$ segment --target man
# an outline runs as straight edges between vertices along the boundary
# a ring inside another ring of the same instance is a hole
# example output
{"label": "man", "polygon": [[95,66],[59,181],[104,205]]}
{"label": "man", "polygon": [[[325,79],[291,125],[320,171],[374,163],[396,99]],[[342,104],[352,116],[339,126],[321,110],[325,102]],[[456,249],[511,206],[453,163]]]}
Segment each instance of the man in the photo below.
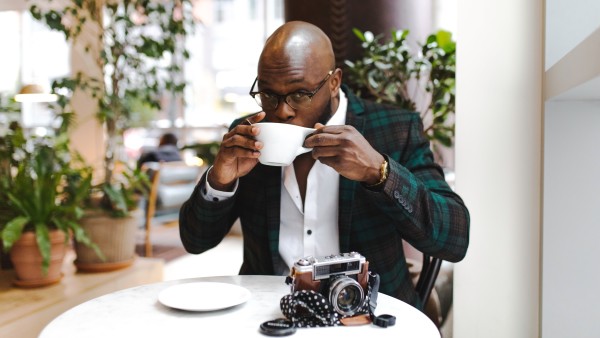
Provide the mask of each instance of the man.
{"label": "man", "polygon": [[[424,136],[419,114],[360,100],[345,88],[341,88],[342,71],[335,68],[335,59],[330,41],[320,29],[305,22],[289,22],[277,29],[267,41],[259,59],[257,78],[251,92],[264,111],[234,122],[230,130],[224,137],[213,166],[203,177],[190,198],[180,210],[180,236],[187,251],[199,254],[219,244],[236,219],[240,218],[244,239],[244,258],[240,274],[274,274],[285,275],[296,260],[307,255],[318,256],[355,251],[365,256],[371,270],[379,274],[381,279],[380,292],[393,296],[420,308],[420,303],[410,279],[402,247],[403,238],[424,253],[453,262],[460,261],[466,253],[468,244],[469,214],[461,199],[447,185],[440,167],[434,163],[428,140]],[[286,123],[318,129],[303,143],[313,151],[301,155],[288,167],[272,167],[259,164],[258,158],[262,144],[253,138],[260,132],[260,121]]]}
{"label": "man", "polygon": [[182,159],[178,146],[177,147],[178,140],[175,134],[168,132],[160,136],[159,144],[157,148],[143,153],[138,160],[137,165],[140,169],[144,163],[149,162],[163,162],[182,161]]}

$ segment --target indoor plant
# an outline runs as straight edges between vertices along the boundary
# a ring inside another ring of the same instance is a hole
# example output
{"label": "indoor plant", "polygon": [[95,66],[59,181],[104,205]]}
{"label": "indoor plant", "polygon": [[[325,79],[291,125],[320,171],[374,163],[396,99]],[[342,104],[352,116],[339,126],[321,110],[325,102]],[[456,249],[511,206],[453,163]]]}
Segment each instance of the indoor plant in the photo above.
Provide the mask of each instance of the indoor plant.
{"label": "indoor plant", "polygon": [[[66,39],[74,44],[83,43],[79,39],[85,24],[95,26],[93,31],[102,32],[99,42],[102,46],[99,55],[88,54],[89,59],[102,70],[102,78],[93,77],[81,72],[59,82],[60,86],[75,90],[84,90],[93,95],[97,104],[97,117],[104,127],[106,147],[103,168],[102,190],[107,198],[103,202],[103,206],[120,216],[126,215],[127,211],[119,201],[115,201],[113,197],[120,193],[127,195],[127,191],[120,191],[121,184],[115,184],[115,177],[123,167],[118,165],[124,133],[131,125],[142,107],[152,107],[159,109],[165,93],[181,93],[186,86],[182,78],[182,59],[189,57],[183,39],[191,28],[190,4],[188,0],[170,1],[127,0],[121,1],[107,1],[100,7],[98,2],[70,0],[63,8],[44,10],[35,5],[29,9],[34,18],[63,33]],[[120,196],[125,199],[132,196]]]}
{"label": "indoor plant", "polygon": [[[9,132],[9,121],[18,119],[20,115],[20,104],[14,100],[14,94],[10,95],[11,94],[0,93],[0,121],[0,148],[0,177],[7,177],[11,171],[10,160],[11,156],[8,152],[7,146],[5,145],[6,141],[5,137]],[[4,189],[0,189],[0,227],[14,217],[8,205],[8,198]],[[10,255],[3,248],[2,242],[0,239],[0,266],[3,270],[12,268],[12,264],[10,261]],[[14,113],[14,119],[9,117]]]}
{"label": "indoor plant", "polygon": [[452,147],[454,136],[455,86],[456,44],[450,32],[442,30],[428,36],[418,52],[412,51],[407,42],[408,30],[400,30],[392,32],[390,42],[384,42],[381,36],[375,36],[370,32],[363,32],[354,28],[355,35],[362,41],[363,55],[361,59],[353,61],[347,60],[348,82],[351,88],[355,90],[359,96],[399,106],[406,109],[420,112],[424,125],[424,131],[432,143],[438,161],[442,161],[439,151],[439,146]]}
{"label": "indoor plant", "polygon": [[[91,231],[92,237],[111,234],[114,240],[108,239],[107,243],[115,243],[116,239],[130,238],[132,242],[128,244],[124,257],[115,257],[113,263],[107,249],[103,248],[108,260],[108,268],[127,266],[134,256],[135,238],[131,234],[141,222],[139,218],[130,216],[142,191],[140,184],[148,184],[146,175],[127,165],[126,159],[119,158],[123,145],[123,136],[141,107],[161,108],[160,102],[166,99],[182,101],[181,94],[185,86],[182,74],[182,62],[189,56],[184,44],[186,36],[192,27],[191,16],[191,5],[189,0],[167,1],[129,0],[103,2],[70,0],[62,8],[44,9],[34,5],[30,9],[32,16],[54,29],[64,33],[66,39],[73,44],[85,44],[80,40],[82,30],[101,32],[98,41],[101,51],[95,56],[86,45],[87,57],[102,73],[102,77],[94,77],[80,72],[69,78],[61,80],[60,84],[74,90],[84,90],[95,98],[97,106],[97,116],[105,132],[105,153],[101,177],[92,190],[90,209],[95,206],[95,211],[88,213],[113,219],[93,221],[98,225],[106,227],[126,219],[131,219],[126,235],[116,234],[114,229]],[[83,256],[79,251],[76,263],[81,268],[95,262],[82,262]]]}
{"label": "indoor plant", "polygon": [[83,213],[81,206],[89,191],[91,184],[91,169],[84,164],[79,155],[71,150],[67,131],[70,120],[69,115],[60,115],[61,125],[49,136],[41,137],[26,133],[17,122],[13,122],[5,135],[0,138],[0,162],[4,164],[0,179],[1,199],[2,209],[7,212],[0,224],[1,234],[4,250],[9,251],[17,276],[15,283],[22,286],[41,286],[60,281],[62,262],[66,249],[71,238],[91,248],[101,255],[78,222]]}

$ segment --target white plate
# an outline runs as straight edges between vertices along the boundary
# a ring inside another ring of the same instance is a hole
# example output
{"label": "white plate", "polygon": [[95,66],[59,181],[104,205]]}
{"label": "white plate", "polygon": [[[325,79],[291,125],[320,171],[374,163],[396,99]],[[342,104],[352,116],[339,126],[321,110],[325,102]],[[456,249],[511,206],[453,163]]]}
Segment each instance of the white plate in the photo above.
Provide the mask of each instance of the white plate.
{"label": "white plate", "polygon": [[166,306],[173,308],[190,311],[211,311],[223,309],[244,303],[250,298],[251,294],[249,290],[243,287],[233,284],[213,282],[193,282],[189,283],[177,284],[160,291],[158,298],[159,302]]}

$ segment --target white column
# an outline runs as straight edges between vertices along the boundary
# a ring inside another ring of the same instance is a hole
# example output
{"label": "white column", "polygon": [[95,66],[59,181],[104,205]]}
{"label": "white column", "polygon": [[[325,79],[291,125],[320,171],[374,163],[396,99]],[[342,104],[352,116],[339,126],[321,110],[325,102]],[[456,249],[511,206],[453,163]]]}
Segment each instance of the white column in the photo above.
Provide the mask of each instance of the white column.
{"label": "white column", "polygon": [[455,266],[454,292],[454,336],[462,338],[496,337],[529,338],[539,336],[540,244],[542,156],[543,5],[543,0],[516,0],[496,1],[462,0],[458,6],[456,159],[456,190],[464,199],[471,215],[471,229],[470,246],[465,260]]}
{"label": "white column", "polygon": [[[103,128],[96,117],[98,110],[97,100],[93,98],[90,94],[78,89],[73,96],[72,102],[73,108],[76,113],[76,124],[71,133],[71,143],[74,148],[81,153],[87,163],[94,167],[94,180],[103,179],[103,162],[105,150],[105,136]],[[87,76],[99,79],[103,78],[102,72],[95,60],[99,57],[101,49],[101,43],[99,27],[90,23],[83,25],[82,34],[78,38],[77,43],[72,44],[71,59],[71,64],[73,77],[80,71]]]}

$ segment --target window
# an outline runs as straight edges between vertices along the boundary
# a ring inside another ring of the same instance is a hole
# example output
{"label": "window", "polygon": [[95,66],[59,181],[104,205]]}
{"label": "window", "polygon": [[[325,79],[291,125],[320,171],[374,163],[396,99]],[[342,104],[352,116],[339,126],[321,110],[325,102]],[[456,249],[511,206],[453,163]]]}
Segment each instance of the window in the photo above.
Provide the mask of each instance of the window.
{"label": "window", "polygon": [[256,76],[257,62],[265,40],[275,29],[283,23],[283,0],[194,0],[193,5],[193,14],[197,21],[194,35],[187,37],[186,46],[191,55],[184,65],[186,82],[185,107],[164,107],[153,122],[152,128],[132,130],[125,139],[129,154],[139,154],[144,147],[156,145],[161,134],[167,131],[175,131],[182,145],[220,141],[232,120],[240,116],[260,109],[248,94],[249,86]]}
{"label": "window", "polygon": [[[28,11],[18,1],[13,2],[2,2],[0,8],[0,35],[3,42],[3,52],[0,57],[0,92],[3,104],[15,95],[24,84],[39,84],[48,91],[54,79],[68,75],[69,71],[70,49],[61,33],[52,31],[32,18]],[[49,126],[54,115],[42,103],[20,103],[21,114],[8,116],[2,113],[2,120],[20,118],[25,128]]]}

